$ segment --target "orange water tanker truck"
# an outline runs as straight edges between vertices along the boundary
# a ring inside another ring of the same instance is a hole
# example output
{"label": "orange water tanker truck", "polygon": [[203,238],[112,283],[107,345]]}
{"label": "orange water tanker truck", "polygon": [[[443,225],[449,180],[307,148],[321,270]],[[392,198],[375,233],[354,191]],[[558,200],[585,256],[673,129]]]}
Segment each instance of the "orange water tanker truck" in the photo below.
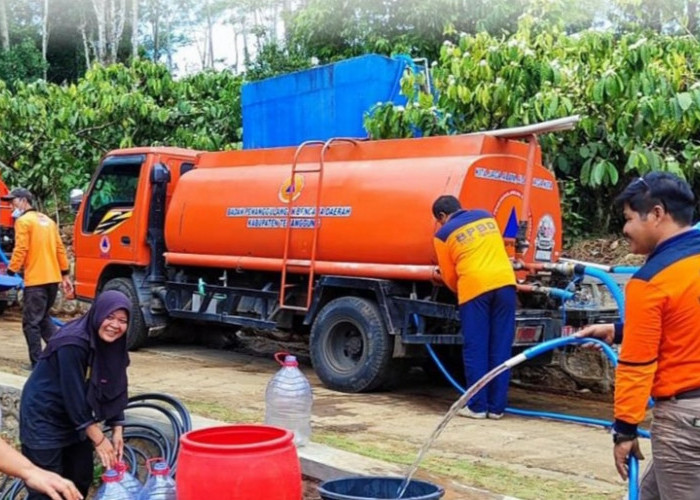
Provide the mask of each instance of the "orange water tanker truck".
{"label": "orange water tanker truck", "polygon": [[552,272],[542,269],[559,261],[562,239],[559,190],[552,172],[543,166],[536,135],[571,128],[576,121],[575,117],[528,127],[463,135],[409,139],[368,141],[342,138],[307,142],[298,147],[218,152],[203,152],[172,148],[137,148],[112,151],[103,158],[84,197],[79,192],[73,201],[78,206],[74,238],[76,290],[80,299],[91,300],[102,290],[119,289],[131,298],[137,312],[128,329],[128,344],[133,350],[174,318],[263,330],[284,330],[307,334],[312,365],[327,387],[344,392],[361,392],[381,388],[394,381],[399,368],[426,359],[424,344],[438,345],[443,351],[460,352],[461,337],[455,297],[439,283],[432,240],[437,227],[431,211],[433,200],[447,193],[458,197],[465,208],[481,208],[493,211],[516,265],[522,291],[514,349],[522,349],[561,334],[562,320],[557,303],[537,292],[547,289],[543,282]]}

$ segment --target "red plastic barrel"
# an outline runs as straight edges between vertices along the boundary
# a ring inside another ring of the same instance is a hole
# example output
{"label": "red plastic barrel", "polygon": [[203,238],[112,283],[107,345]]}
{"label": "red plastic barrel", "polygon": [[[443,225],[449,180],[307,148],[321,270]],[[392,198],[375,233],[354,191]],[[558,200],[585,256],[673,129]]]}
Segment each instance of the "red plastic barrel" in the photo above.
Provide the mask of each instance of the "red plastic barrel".
{"label": "red plastic barrel", "polygon": [[201,500],[205,499],[230,500],[302,500],[302,484],[300,464],[293,441],[293,432],[275,427],[258,425],[231,425],[191,431],[181,437],[176,476],[177,500]]}

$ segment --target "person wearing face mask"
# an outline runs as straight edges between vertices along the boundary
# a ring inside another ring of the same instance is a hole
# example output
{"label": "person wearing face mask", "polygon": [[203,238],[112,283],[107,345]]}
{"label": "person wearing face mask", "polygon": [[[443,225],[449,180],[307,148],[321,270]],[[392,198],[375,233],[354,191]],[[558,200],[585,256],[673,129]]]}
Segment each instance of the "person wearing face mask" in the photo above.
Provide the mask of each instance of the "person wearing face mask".
{"label": "person wearing face mask", "polygon": [[[124,411],[128,403],[128,388],[127,369],[129,362],[125,335],[131,311],[131,301],[121,292],[110,290],[99,294],[89,311],[82,317],[63,326],[51,339],[23,388],[20,404],[20,438],[23,454],[35,465],[61,475],[74,483],[82,495],[86,496],[93,477],[94,452],[105,468],[112,468],[122,459],[124,446],[123,435]],[[28,500],[47,500],[47,496],[30,488]],[[102,429],[102,421],[113,430],[110,439]]]}
{"label": "person wearing face mask", "polygon": [[60,282],[66,297],[73,295],[73,286],[69,276],[69,264],[65,248],[61,240],[57,225],[53,220],[33,208],[33,196],[26,188],[15,188],[7,195],[2,197],[2,201],[11,201],[14,208],[13,215],[15,222],[15,244],[7,271],[10,276],[23,272],[24,286],[23,316],[22,321],[24,334],[27,342],[31,370],[35,367],[42,349],[41,339],[47,342],[56,330],[48,313],[55,300]]}

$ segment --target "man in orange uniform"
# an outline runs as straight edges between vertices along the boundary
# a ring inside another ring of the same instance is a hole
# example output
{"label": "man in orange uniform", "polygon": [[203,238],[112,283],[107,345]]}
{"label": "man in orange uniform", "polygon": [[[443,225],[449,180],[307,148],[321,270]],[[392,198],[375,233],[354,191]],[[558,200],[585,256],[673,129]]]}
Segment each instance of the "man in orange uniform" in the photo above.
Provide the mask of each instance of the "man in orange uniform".
{"label": "man in orange uniform", "polygon": [[[442,280],[458,297],[463,343],[463,356],[467,386],[471,386],[490,370],[510,358],[515,329],[515,316],[516,304],[515,275],[506,251],[499,227],[491,214],[483,210],[463,210],[457,198],[453,196],[441,196],[433,204],[433,215],[442,227],[433,238]],[[459,415],[472,418],[501,418],[506,408],[509,376],[507,372],[498,377],[469,401]]]}
{"label": "man in orange uniform", "polygon": [[11,275],[18,274],[23,268],[24,290],[23,321],[23,330],[28,346],[30,362],[33,370],[42,350],[41,339],[47,342],[54,332],[55,328],[48,313],[57,295],[58,284],[62,282],[65,297],[73,294],[73,286],[69,277],[69,265],[65,248],[61,240],[57,226],[53,220],[33,208],[33,195],[25,188],[15,188],[1,200],[12,202],[14,208],[15,226],[15,244],[7,271]]}
{"label": "man in orange uniform", "polygon": [[640,499],[697,500],[700,496],[700,232],[691,227],[695,201],[690,185],[674,175],[663,172],[652,172],[630,183],[615,201],[624,208],[625,224],[622,232],[630,242],[632,253],[649,255],[646,262],[632,277],[626,288],[625,323],[588,326],[578,335],[602,338],[609,343],[622,342],[615,382],[614,460],[618,472],[624,480],[628,477],[627,460],[630,453],[642,459],[637,438],[637,426],[644,418],[649,396],[656,398],[651,431],[653,460],[642,477]]}

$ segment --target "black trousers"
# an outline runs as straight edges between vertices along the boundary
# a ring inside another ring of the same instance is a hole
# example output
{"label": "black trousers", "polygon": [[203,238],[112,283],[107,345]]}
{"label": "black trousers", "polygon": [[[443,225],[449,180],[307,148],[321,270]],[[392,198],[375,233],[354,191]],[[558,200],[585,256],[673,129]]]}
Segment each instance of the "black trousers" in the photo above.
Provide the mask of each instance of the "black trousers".
{"label": "black trousers", "polygon": [[57,282],[48,284],[25,287],[24,292],[23,317],[22,324],[25,337],[28,346],[29,356],[32,367],[35,366],[42,351],[41,339],[47,342],[51,337],[56,329],[50,318],[49,312],[57,296],[58,286]]}
{"label": "black trousers", "polygon": [[[22,452],[31,462],[40,467],[58,474],[74,482],[77,488],[86,499],[93,477],[93,448],[91,440],[87,439],[78,443],[63,448],[38,450],[29,448],[22,445]],[[52,500],[48,496],[33,490],[28,489],[29,493],[26,500]]]}

